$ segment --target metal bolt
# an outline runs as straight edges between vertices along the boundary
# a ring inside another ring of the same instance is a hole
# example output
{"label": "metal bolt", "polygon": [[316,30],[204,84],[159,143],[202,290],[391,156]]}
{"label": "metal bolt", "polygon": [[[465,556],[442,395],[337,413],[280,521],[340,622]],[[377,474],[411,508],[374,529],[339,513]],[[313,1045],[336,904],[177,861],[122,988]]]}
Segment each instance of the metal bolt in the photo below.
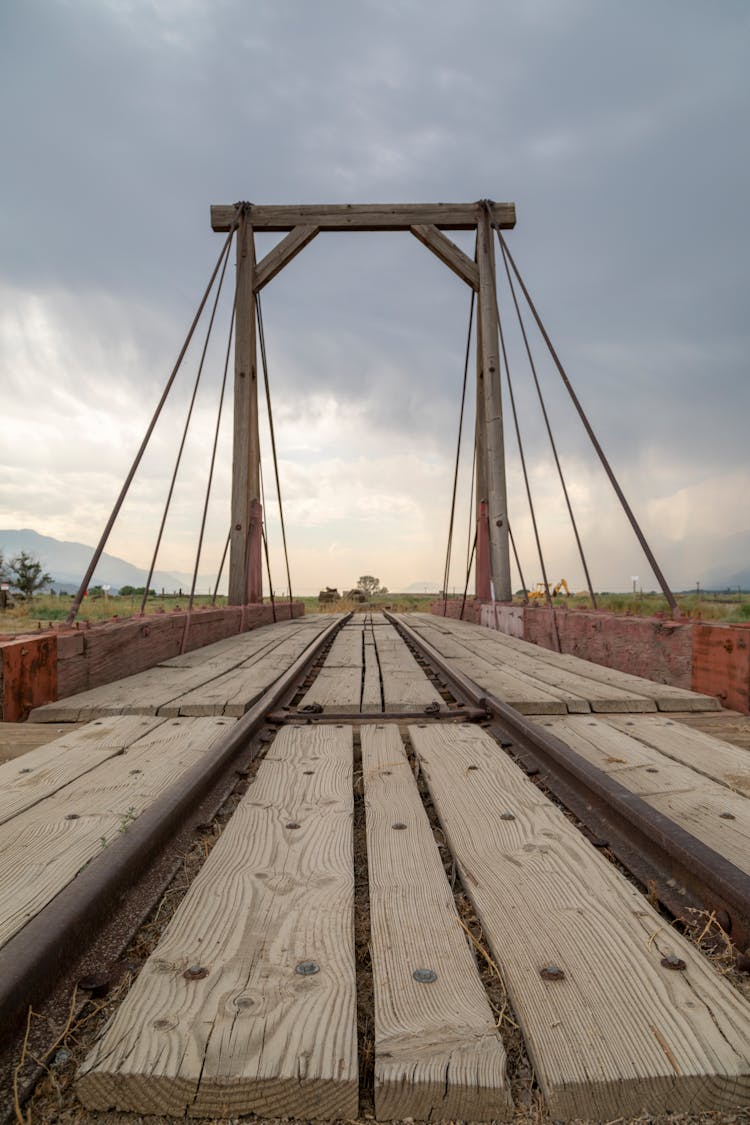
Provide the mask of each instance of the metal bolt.
{"label": "metal bolt", "polygon": [[670,955],[662,958],[661,961],[661,966],[667,969],[675,971],[683,971],[687,968],[685,961],[674,955]]}
{"label": "metal bolt", "polygon": [[476,771],[480,768],[479,767],[475,765],[469,765],[467,768],[468,771]]}
{"label": "metal bolt", "polygon": [[513,821],[516,819],[515,815],[509,812],[505,812],[499,815],[501,820],[508,821]]}
{"label": "metal bolt", "polygon": [[188,968],[183,974],[184,979],[191,981],[203,979],[208,976],[208,969],[199,965],[195,965]]}
{"label": "metal bolt", "polygon": [[397,822],[392,825],[393,830],[405,830],[407,826],[403,823]]}
{"label": "metal bolt", "polygon": [[295,968],[295,972],[299,975],[304,976],[308,976],[316,974],[321,970],[319,966],[316,962],[309,960],[298,962]]}
{"label": "metal bolt", "polygon": [[647,767],[645,771],[646,772],[654,774],[659,772],[658,768],[654,767]]}
{"label": "metal bolt", "polygon": [[549,964],[540,970],[540,975],[542,979],[549,981],[560,981],[565,979],[565,973],[563,969],[553,964]]}
{"label": "metal bolt", "polygon": [[32,772],[31,768],[26,767],[19,770],[19,773],[23,774],[27,774]]}
{"label": "metal bolt", "polygon": [[314,772],[313,770],[305,770],[304,772],[303,770],[303,775],[307,776],[311,776],[315,773]]}
{"label": "metal bolt", "polygon": [[719,814],[720,818],[727,820],[734,820],[736,819],[735,815],[729,812],[723,812]]}
{"label": "metal bolt", "polygon": [[438,975],[433,969],[415,969],[412,975],[415,980],[420,983],[433,983],[438,979]]}
{"label": "metal bolt", "polygon": [[288,829],[300,829],[300,824],[294,821],[290,821],[284,826]]}
{"label": "metal bolt", "polygon": [[73,813],[69,814],[67,814],[65,818],[67,820],[74,820],[79,819],[79,814]]}

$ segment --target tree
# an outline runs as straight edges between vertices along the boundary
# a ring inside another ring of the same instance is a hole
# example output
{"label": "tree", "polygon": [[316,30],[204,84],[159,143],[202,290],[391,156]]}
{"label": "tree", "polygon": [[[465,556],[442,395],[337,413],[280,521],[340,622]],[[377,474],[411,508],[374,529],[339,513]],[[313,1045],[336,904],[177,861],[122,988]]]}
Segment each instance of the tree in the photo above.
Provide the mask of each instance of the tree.
{"label": "tree", "polygon": [[31,598],[36,591],[52,582],[51,576],[43,571],[42,564],[29,553],[23,551],[8,561],[9,578],[11,585],[26,597]]}
{"label": "tree", "polygon": [[369,575],[362,575],[357,582],[357,587],[362,590],[371,597],[377,594],[385,594],[388,592],[386,588],[381,586],[379,578]]}

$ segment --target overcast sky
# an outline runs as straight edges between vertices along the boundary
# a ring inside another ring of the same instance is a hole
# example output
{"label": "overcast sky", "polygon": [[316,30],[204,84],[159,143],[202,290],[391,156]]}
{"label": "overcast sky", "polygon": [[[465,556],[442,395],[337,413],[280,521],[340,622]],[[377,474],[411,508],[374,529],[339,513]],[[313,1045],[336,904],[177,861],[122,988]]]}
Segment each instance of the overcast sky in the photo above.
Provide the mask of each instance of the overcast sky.
{"label": "overcast sky", "polygon": [[[210,203],[403,202],[515,200],[519,223],[507,239],[624,489],[676,588],[692,584],[750,530],[748,330],[750,5],[728,0],[518,0],[503,2],[424,0],[5,0],[0,6],[0,66],[3,166],[0,182],[0,526],[95,543],[186,332],[222,242],[209,223]],[[470,291],[409,234],[321,234],[262,294],[294,588],[349,587],[361,573],[374,573],[392,589],[441,583]],[[536,337],[533,342],[597,588],[627,589],[634,574],[647,589],[655,583]],[[223,301],[159,567],[191,571],[228,331],[229,302]],[[194,347],[107,550],[148,566],[199,353]],[[524,434],[551,580],[583,581],[504,288],[500,289]],[[229,524],[230,421],[223,426],[202,574],[215,571]],[[528,583],[540,579],[508,416],[509,497]],[[459,494],[460,532],[451,585],[461,586],[466,556],[471,414]],[[276,507],[268,496],[275,585],[283,589]]]}

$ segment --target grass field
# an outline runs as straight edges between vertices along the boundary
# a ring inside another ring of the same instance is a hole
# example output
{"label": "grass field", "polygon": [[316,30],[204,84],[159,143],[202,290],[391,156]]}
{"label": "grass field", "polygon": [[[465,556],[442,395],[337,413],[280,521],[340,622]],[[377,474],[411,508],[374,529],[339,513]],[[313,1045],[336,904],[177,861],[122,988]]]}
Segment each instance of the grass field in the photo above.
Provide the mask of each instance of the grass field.
{"label": "grass field", "polygon": [[[0,633],[13,634],[49,629],[51,623],[64,621],[70,606],[70,597],[38,595],[30,601],[18,603],[13,607],[0,612]],[[693,619],[734,623],[750,622],[750,594],[685,594],[676,596],[682,616]],[[302,597],[306,614],[356,611],[371,608],[376,610],[389,609],[401,613],[428,611],[431,604],[438,599],[438,594],[385,594],[365,604],[342,599],[334,603],[320,603],[317,597]],[[640,616],[669,615],[668,605],[662,595],[650,594],[597,594],[600,609],[616,613]],[[141,596],[111,596],[85,599],[78,617],[80,622],[96,622],[129,617],[139,612]],[[187,609],[187,597],[151,597],[146,608],[146,614],[168,613]],[[561,597],[554,599],[556,606],[579,610],[590,608],[588,595],[576,594],[568,598]],[[212,603],[208,596],[195,598],[195,607],[206,607]],[[226,597],[217,597],[216,606],[227,605]],[[521,605],[522,599],[516,596],[513,603]]]}

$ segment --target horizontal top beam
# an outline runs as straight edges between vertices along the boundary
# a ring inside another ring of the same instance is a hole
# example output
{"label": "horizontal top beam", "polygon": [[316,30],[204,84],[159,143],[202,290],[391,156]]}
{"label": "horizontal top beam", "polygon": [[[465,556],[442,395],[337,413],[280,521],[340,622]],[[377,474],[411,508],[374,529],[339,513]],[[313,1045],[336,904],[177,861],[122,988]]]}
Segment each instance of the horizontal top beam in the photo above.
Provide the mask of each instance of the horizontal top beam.
{"label": "horizontal top beam", "polygon": [[[483,202],[465,204],[344,204],[322,205],[260,205],[248,204],[245,211],[248,221],[256,231],[285,232],[299,225],[313,225],[324,231],[351,230],[371,231],[384,230],[409,230],[412,226],[430,224],[444,230],[474,230],[483,211]],[[515,225],[515,204],[507,202],[498,203],[490,202],[491,219],[502,229],[512,229]],[[235,205],[211,205],[211,224],[214,231],[228,231],[236,214]]]}

